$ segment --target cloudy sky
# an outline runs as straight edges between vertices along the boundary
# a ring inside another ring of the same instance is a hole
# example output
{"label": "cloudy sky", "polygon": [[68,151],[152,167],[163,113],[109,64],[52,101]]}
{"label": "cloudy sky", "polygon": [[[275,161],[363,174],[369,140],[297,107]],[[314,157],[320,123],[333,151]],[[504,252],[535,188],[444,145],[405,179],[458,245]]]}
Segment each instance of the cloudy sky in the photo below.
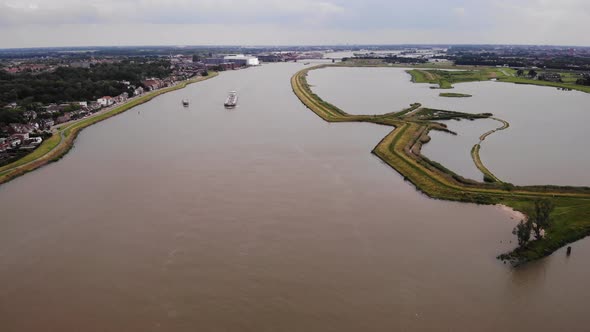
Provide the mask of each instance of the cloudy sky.
{"label": "cloudy sky", "polygon": [[56,46],[141,45],[265,45],[442,43],[549,44],[590,46],[590,0],[405,0],[129,0],[0,0],[0,48]]}

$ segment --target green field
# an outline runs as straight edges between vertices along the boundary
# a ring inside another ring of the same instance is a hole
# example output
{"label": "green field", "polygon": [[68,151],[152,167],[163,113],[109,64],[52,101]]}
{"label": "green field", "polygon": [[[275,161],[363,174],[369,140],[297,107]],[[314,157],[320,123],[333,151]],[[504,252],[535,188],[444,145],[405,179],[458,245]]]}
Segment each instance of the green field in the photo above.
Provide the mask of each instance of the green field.
{"label": "green field", "polygon": [[[406,71],[412,76],[412,81],[415,83],[423,83],[436,84],[441,89],[452,89],[454,84],[465,82],[484,81],[496,78],[512,77],[505,74],[505,70],[494,68],[482,68],[484,69],[472,70],[461,70],[453,71],[433,69],[414,69]],[[455,95],[447,95],[452,97]]]}
{"label": "green field", "polygon": [[575,80],[569,79],[566,78],[563,83],[559,82],[551,82],[531,79],[523,77],[502,77],[498,79],[503,82],[508,82],[518,84],[522,84],[544,86],[569,89],[590,93],[590,86],[579,85],[575,84]]}

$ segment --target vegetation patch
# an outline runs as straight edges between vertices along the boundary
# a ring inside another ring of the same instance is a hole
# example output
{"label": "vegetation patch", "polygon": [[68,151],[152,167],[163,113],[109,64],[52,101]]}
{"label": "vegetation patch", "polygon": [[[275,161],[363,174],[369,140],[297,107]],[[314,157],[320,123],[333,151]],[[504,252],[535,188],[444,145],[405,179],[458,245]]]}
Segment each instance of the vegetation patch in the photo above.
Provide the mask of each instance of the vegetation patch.
{"label": "vegetation patch", "polygon": [[426,108],[421,108],[421,109],[405,117],[408,120],[413,120],[432,121],[439,120],[437,121],[448,120],[456,120],[465,119],[472,120],[479,119],[488,118],[492,116],[492,114],[488,113],[475,114],[436,109]]}
{"label": "vegetation patch", "polygon": [[518,84],[522,84],[544,86],[552,87],[569,90],[568,89],[580,91],[590,93],[590,86],[586,85],[581,85],[573,83],[561,82],[554,82],[546,81],[524,77],[503,77],[498,79],[503,82],[508,82]]}
{"label": "vegetation patch", "polygon": [[471,97],[473,96],[469,94],[457,93],[440,93],[439,96],[441,97],[458,98],[466,98]]}
{"label": "vegetation patch", "polygon": [[[500,70],[493,68],[482,68],[475,70],[452,70],[430,69],[414,69],[406,71],[412,76],[412,81],[416,83],[423,83],[436,84],[441,89],[449,89],[453,88],[453,84],[465,82],[484,81],[500,77],[507,77],[506,73]],[[447,97],[458,97],[462,94],[448,94]],[[466,97],[467,95],[462,96]]]}

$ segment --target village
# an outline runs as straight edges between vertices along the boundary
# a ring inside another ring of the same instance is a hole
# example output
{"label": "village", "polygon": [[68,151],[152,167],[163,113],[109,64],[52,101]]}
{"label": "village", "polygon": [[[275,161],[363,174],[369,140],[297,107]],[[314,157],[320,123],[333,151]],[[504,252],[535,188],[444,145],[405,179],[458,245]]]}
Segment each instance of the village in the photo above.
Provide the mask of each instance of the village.
{"label": "village", "polygon": [[[41,144],[44,137],[50,137],[54,129],[59,125],[91,116],[96,113],[108,110],[115,106],[126,102],[131,98],[140,96],[148,92],[175,85],[179,81],[187,79],[184,75],[176,75],[165,79],[151,78],[144,80],[140,86],[134,86],[126,81],[121,82],[129,87],[132,93],[124,92],[116,96],[103,96],[91,101],[79,101],[66,103],[45,105],[36,111],[29,110],[22,113],[26,123],[0,123],[0,134],[4,137],[0,137],[0,165],[5,164],[5,161],[12,160],[29,152]],[[8,109],[19,107],[15,103],[4,106]]]}

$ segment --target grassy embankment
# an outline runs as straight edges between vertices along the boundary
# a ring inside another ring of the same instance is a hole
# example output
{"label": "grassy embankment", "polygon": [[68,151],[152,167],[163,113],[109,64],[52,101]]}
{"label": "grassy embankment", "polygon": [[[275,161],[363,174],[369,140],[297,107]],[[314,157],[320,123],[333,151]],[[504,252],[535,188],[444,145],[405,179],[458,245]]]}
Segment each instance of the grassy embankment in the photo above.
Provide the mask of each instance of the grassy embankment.
{"label": "grassy embankment", "polygon": [[330,122],[358,121],[389,125],[395,127],[372,151],[376,155],[402,175],[404,179],[414,184],[418,190],[433,198],[482,204],[504,204],[525,213],[532,205],[535,199],[546,198],[553,200],[557,207],[552,214],[554,222],[546,231],[545,239],[535,241],[502,257],[516,265],[547,256],[564,245],[575,241],[590,234],[590,188],[583,187],[535,186],[516,186],[498,181],[488,183],[469,180],[463,178],[421,154],[422,144],[429,141],[428,134],[429,130],[446,130],[445,126],[435,122],[443,119],[456,118],[490,117],[490,114],[469,114],[419,108],[416,103],[413,110],[381,115],[351,115],[324,101],[310,90],[306,78],[309,70],[327,67],[324,65],[302,70],[294,75],[291,80],[293,91],[306,106],[324,120]]}
{"label": "grassy embankment", "polygon": [[482,162],[480,156],[481,145],[486,138],[495,132],[507,129],[510,125],[507,121],[497,118],[491,118],[502,123],[501,127],[491,130],[481,135],[477,144],[472,148],[471,153],[472,158],[477,168],[483,173],[485,182],[502,182],[499,178],[494,175]]}
{"label": "grassy embankment", "polygon": [[471,97],[473,96],[469,94],[457,93],[440,93],[439,96],[441,97],[458,98],[466,98]]}
{"label": "grassy embankment", "polygon": [[20,159],[10,164],[0,167],[0,184],[4,183],[58,159],[65,155],[72,147],[75,139],[80,131],[87,127],[121,113],[146,102],[162,94],[172,91],[184,88],[189,84],[202,81],[217,76],[218,72],[210,72],[208,76],[196,78],[182,82],[174,86],[158,90],[147,94],[115,108],[107,112],[86,118],[57,129],[53,136],[46,140],[36,149],[31,153]]}
{"label": "grassy embankment", "polygon": [[498,79],[499,81],[512,83],[519,84],[533,85],[553,87],[560,88],[576,90],[588,93],[590,93],[590,86],[578,85],[574,82],[570,82],[566,81],[562,83],[560,82],[551,82],[531,79],[527,78],[519,77],[503,77]]}

